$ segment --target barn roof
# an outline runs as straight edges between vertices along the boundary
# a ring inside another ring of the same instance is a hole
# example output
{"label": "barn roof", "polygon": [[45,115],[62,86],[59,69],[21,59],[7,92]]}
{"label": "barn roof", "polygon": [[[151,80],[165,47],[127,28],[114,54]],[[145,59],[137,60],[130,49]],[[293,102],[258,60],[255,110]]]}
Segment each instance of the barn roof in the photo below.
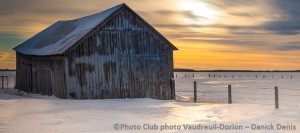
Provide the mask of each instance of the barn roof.
{"label": "barn roof", "polygon": [[[53,55],[62,54],[70,48],[86,35],[103,22],[107,19],[113,14],[124,6],[128,7],[124,3],[93,15],[88,16],[77,19],[65,21],[59,21],[47,28],[31,38],[22,43],[18,46],[14,48],[15,51],[23,54],[30,55]],[[172,46],[174,50],[178,49],[165,38],[160,34],[158,34]],[[157,33],[157,31],[153,28]]]}

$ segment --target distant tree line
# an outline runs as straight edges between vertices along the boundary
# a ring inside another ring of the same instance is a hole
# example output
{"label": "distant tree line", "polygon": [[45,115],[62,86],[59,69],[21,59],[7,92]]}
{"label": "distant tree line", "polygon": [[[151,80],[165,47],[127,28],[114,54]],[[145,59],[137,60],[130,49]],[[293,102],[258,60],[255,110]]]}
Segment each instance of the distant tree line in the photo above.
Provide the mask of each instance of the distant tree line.
{"label": "distant tree line", "polygon": [[175,67],[174,72],[300,72],[300,70],[202,70],[186,69],[176,68]]}

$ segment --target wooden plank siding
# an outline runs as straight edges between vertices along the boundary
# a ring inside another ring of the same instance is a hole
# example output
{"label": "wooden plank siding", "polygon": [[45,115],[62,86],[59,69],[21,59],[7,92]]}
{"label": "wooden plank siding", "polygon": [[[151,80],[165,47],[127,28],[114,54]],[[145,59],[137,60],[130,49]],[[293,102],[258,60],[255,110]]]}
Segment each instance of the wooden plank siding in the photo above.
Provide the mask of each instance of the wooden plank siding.
{"label": "wooden plank siding", "polygon": [[53,95],[59,98],[88,99],[123,98],[144,98],[167,99],[175,99],[174,94],[175,90],[170,81],[173,76],[173,51],[175,47],[128,7],[124,6],[107,19],[106,21],[98,26],[61,55],[35,56],[25,55],[17,52],[17,69],[16,76],[17,74],[16,88],[22,91],[46,95]]}
{"label": "wooden plank siding", "polygon": [[16,85],[16,89],[27,92],[45,95],[53,95],[60,98],[66,98],[66,90],[64,68],[64,57],[62,56],[31,56],[18,53],[17,54],[17,67],[16,78],[17,80]]}
{"label": "wooden plank siding", "polygon": [[170,79],[173,78],[173,48],[164,41],[161,40],[161,37],[151,30],[147,24],[135,14],[125,7],[116,13],[107,23],[99,27],[87,36],[64,55],[65,59],[66,88],[67,98],[85,99],[114,98],[145,98],[143,97],[162,99],[173,99],[173,97],[170,83]]}

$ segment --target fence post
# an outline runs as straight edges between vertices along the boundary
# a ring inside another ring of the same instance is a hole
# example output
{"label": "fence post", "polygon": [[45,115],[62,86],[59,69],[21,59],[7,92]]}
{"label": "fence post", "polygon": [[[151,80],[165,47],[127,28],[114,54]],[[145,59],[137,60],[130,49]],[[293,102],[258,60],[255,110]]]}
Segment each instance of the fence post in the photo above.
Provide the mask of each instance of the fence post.
{"label": "fence post", "polygon": [[197,83],[198,82],[194,81],[194,101],[196,104],[197,100]]}
{"label": "fence post", "polygon": [[275,86],[275,108],[278,109],[279,107],[279,101],[278,92],[278,88],[279,87]]}
{"label": "fence post", "polygon": [[232,100],[231,89],[231,85],[228,85],[228,104],[232,104]]}

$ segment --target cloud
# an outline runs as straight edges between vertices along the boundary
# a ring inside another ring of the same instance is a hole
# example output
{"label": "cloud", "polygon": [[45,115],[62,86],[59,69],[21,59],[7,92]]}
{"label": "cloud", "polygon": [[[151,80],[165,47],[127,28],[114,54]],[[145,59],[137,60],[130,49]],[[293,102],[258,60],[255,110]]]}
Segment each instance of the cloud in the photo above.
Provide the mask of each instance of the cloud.
{"label": "cloud", "polygon": [[209,39],[203,38],[205,39],[198,38],[200,39],[180,39],[183,40],[197,42],[201,43],[206,42],[214,43],[219,44],[235,46],[250,47],[257,47],[261,48],[263,45],[267,45],[270,43],[264,42],[266,41],[252,40],[246,40],[230,39],[229,38],[227,39],[217,38],[213,39]]}
{"label": "cloud", "polygon": [[209,4],[225,10],[228,9],[235,7],[246,6],[251,6],[249,5],[253,6],[257,5],[257,3],[259,4],[263,1],[259,0],[200,0],[198,1],[203,1]]}
{"label": "cloud", "polygon": [[[15,53],[14,52],[12,49],[19,44],[25,40],[26,39],[21,37],[17,34],[8,33],[4,33],[0,32],[0,54],[2,59],[4,59],[4,54],[5,55],[8,55],[7,52],[11,53]],[[7,58],[5,58],[5,59],[9,59]]]}
{"label": "cloud", "polygon": [[[180,40],[191,42],[195,42],[201,44],[203,43],[208,44],[217,44],[222,45],[233,46],[244,47],[245,49],[249,49],[250,47],[255,48],[262,50],[262,49],[267,50],[273,49],[269,47],[272,47],[274,44],[274,42],[257,38],[254,36],[251,37],[250,39],[248,34],[237,35],[223,34],[199,32],[176,32],[178,33],[166,34],[166,37],[175,39]],[[257,34],[250,34],[252,35],[256,35]]]}
{"label": "cloud", "polygon": [[188,30],[190,28],[195,28],[199,29],[204,28],[212,28],[225,29],[229,32],[234,34],[237,33],[237,35],[244,32],[244,34],[258,33],[257,32],[257,31],[261,31],[261,33],[264,29],[263,27],[257,26],[238,26],[234,25],[218,24],[205,25],[197,24],[162,24],[156,23],[158,24],[153,24],[154,27],[162,28],[177,29],[183,29]]}
{"label": "cloud", "polygon": [[155,11],[154,13],[159,15],[166,16],[175,16],[175,15],[179,16],[183,16],[183,17],[195,20],[207,19],[207,18],[200,16],[199,16],[195,14],[191,11],[185,10],[187,11],[181,11],[165,10],[157,10],[159,11]]}
{"label": "cloud", "polygon": [[190,28],[188,27],[197,28],[201,28],[206,27],[204,25],[192,24],[162,24],[159,23],[155,24],[151,24],[155,27],[164,28]]}
{"label": "cloud", "polygon": [[287,35],[293,35],[300,34],[300,16],[299,18],[300,11],[299,9],[300,5],[300,1],[298,0],[274,0],[273,3],[274,9],[278,11],[276,12],[281,14],[281,17],[270,22],[268,22],[262,25],[263,28],[272,32],[276,34]]}
{"label": "cloud", "polygon": [[3,61],[7,61],[5,60],[15,58],[14,54],[9,52],[4,51],[0,51],[0,60]]}
{"label": "cloud", "polygon": [[243,17],[251,19],[263,18],[266,19],[273,19],[271,20],[281,18],[284,16],[281,14],[276,14],[278,13],[274,14],[267,13],[251,12],[246,12],[236,11],[232,11],[234,12],[229,12],[229,16],[230,15],[238,17]]}
{"label": "cloud", "polygon": [[183,11],[181,12],[185,17],[196,20],[203,19],[209,19],[201,16],[196,15],[191,11]]}
{"label": "cloud", "polygon": [[178,32],[176,33],[171,33],[164,35],[167,36],[169,38],[179,39],[194,40],[202,39],[211,40],[217,40],[222,39],[226,40],[235,38],[236,39],[235,37],[226,35],[222,35],[209,33],[195,32]]}
{"label": "cloud", "polygon": [[142,16],[149,16],[149,13],[144,11],[136,11],[136,13]]}
{"label": "cloud", "polygon": [[293,51],[300,50],[300,41],[295,41],[297,42],[291,42],[283,44],[281,46],[277,46],[273,49],[275,50],[284,51]]}
{"label": "cloud", "polygon": [[[263,31],[264,30],[269,33],[281,35],[295,35],[300,34],[300,15],[299,17],[300,11],[299,9],[300,5],[300,0],[267,0],[263,1],[259,0],[232,0],[228,1],[224,0],[225,1],[217,0],[204,0],[208,3],[217,7],[221,9],[229,15],[237,17],[243,17],[254,22],[257,20],[261,19],[265,21],[254,26],[252,28]],[[229,28],[231,27],[226,27]],[[235,28],[237,27],[232,27]]]}
{"label": "cloud", "polygon": [[291,20],[279,21],[275,21],[267,23],[261,26],[263,28],[266,30],[270,31],[276,34],[287,35],[295,35],[300,33],[300,18],[298,22],[298,20],[296,21]]}
{"label": "cloud", "polygon": [[157,10],[159,11],[155,11],[154,13],[165,16],[165,15],[169,16],[172,15],[180,13],[178,11],[166,10]]}

